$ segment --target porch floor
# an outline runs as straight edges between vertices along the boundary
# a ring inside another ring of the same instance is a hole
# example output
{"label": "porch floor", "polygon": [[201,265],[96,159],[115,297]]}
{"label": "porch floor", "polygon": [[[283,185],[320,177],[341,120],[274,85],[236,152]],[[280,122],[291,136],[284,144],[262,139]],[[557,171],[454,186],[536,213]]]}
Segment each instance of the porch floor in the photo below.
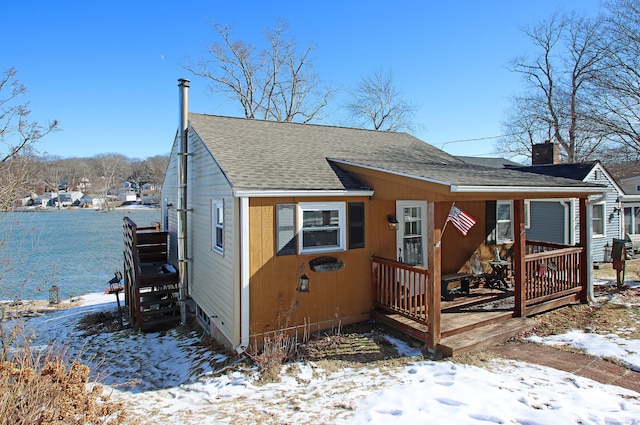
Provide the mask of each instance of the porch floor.
{"label": "porch floor", "polygon": [[[528,318],[514,318],[513,291],[487,288],[474,288],[469,295],[455,294],[451,299],[441,301],[441,340],[437,348],[438,353],[444,356],[450,356],[487,347],[504,341],[534,326],[536,320]],[[397,329],[422,341],[427,342],[428,329],[426,325],[415,321],[407,317],[388,312],[377,311],[373,313],[375,320]]]}

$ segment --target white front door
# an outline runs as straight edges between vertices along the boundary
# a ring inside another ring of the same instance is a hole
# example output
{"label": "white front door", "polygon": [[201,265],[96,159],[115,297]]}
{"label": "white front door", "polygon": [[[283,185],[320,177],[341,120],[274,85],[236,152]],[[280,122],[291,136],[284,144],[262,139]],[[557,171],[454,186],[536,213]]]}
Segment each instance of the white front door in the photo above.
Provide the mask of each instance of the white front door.
{"label": "white front door", "polygon": [[426,247],[426,213],[427,205],[426,201],[396,201],[396,216],[399,224],[397,234],[397,257],[398,261],[406,264],[424,266],[426,265],[427,252]]}

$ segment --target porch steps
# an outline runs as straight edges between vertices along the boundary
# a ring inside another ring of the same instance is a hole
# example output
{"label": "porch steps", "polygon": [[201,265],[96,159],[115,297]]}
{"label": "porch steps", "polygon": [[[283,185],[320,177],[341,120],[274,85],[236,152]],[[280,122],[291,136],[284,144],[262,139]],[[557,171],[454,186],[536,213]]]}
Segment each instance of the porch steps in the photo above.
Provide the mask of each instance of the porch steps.
{"label": "porch steps", "polygon": [[536,323],[535,319],[529,318],[509,318],[511,319],[494,322],[489,322],[481,326],[477,326],[472,329],[442,338],[437,347],[437,352],[446,357],[454,356],[466,352],[477,351],[503,342],[525,331],[533,328]]}

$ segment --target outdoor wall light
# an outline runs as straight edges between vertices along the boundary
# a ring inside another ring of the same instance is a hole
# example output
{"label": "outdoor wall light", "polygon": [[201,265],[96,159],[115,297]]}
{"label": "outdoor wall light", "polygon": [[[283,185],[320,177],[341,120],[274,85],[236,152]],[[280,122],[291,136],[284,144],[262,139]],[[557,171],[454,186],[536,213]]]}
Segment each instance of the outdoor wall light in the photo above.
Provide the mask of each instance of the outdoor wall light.
{"label": "outdoor wall light", "polygon": [[391,214],[389,214],[387,218],[389,225],[389,229],[392,230],[398,230],[399,223],[395,216]]}
{"label": "outdoor wall light", "polygon": [[298,284],[297,291],[302,292],[309,292],[309,278],[306,274],[302,274],[299,279]]}
{"label": "outdoor wall light", "polygon": [[621,209],[617,207],[614,207],[612,212],[609,216],[609,222],[613,221],[614,217],[615,219],[616,214],[619,215],[620,215],[620,213]]}

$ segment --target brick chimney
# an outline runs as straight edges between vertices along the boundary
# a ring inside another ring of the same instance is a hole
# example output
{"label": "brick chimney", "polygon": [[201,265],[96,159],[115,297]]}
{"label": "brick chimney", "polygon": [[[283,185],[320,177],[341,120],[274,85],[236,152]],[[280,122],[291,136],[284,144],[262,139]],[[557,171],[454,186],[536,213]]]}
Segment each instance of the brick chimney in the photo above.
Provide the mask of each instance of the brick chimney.
{"label": "brick chimney", "polygon": [[560,157],[559,148],[558,144],[554,143],[548,140],[543,143],[537,144],[532,145],[532,165],[541,165],[560,164]]}

